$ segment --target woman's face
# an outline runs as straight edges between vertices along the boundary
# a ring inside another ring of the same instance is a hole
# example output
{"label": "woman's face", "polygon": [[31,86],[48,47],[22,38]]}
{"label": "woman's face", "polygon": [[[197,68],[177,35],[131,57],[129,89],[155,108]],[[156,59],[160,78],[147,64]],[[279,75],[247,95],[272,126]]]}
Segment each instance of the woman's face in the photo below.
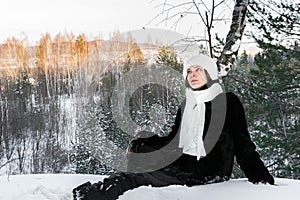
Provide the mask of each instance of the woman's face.
{"label": "woman's face", "polygon": [[196,89],[200,88],[206,84],[207,84],[207,79],[205,71],[203,67],[199,66],[190,66],[187,70],[187,80],[189,84],[192,89]]}

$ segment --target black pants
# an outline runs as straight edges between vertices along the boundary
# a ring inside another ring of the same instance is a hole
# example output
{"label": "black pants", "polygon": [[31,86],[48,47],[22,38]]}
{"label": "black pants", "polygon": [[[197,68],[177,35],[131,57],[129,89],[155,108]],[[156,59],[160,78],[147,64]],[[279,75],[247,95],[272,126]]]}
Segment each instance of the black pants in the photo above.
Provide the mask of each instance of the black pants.
{"label": "black pants", "polygon": [[93,200],[114,200],[116,199],[125,192],[132,189],[142,186],[148,186],[159,187],[171,185],[185,185],[184,177],[176,177],[159,169],[158,171],[149,172],[145,173],[122,173],[124,172],[114,174],[105,179],[101,182],[95,183],[94,184],[86,183],[78,187],[73,190],[74,199]]}
{"label": "black pants", "polygon": [[229,176],[218,176],[218,175],[199,177],[195,178],[194,174],[180,172],[180,171],[172,169],[172,171],[166,168],[161,170],[151,172],[143,173],[118,173],[114,174],[103,180],[103,182],[100,181],[97,183],[92,184],[88,182],[78,187],[73,190],[74,200],[82,199],[85,200],[115,200],[126,191],[143,186],[161,187],[165,186],[174,185],[188,185],[186,186],[201,185],[221,182],[229,180]]}

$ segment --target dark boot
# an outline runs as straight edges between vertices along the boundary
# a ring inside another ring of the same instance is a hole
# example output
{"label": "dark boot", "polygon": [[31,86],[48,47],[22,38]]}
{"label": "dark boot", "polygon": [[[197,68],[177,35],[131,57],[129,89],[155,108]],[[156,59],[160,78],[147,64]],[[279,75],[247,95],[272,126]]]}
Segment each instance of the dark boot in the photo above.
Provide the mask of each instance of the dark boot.
{"label": "dark boot", "polygon": [[101,181],[100,181],[97,183],[92,184],[89,182],[87,182],[73,189],[73,199],[76,200],[110,200],[105,191],[101,190],[103,189],[103,185]]}
{"label": "dark boot", "polygon": [[76,200],[82,199],[87,193],[89,189],[90,186],[91,188],[91,183],[89,182],[85,182],[87,183],[82,183],[84,184],[77,186],[79,187],[74,188],[72,192],[73,192],[73,199]]}

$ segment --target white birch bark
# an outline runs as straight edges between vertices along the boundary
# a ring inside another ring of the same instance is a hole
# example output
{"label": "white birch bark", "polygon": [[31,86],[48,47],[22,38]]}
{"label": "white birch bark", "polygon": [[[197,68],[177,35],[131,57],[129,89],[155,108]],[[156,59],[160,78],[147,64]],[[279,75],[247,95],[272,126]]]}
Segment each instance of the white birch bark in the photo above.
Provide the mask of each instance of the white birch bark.
{"label": "white birch bark", "polygon": [[249,2],[249,0],[236,0],[236,4],[235,4],[232,16],[232,22],[230,27],[230,31],[228,33],[226,37],[225,45],[220,57],[219,57],[217,62],[219,70],[219,71],[223,71],[228,72],[232,67],[237,56],[240,45],[241,40],[246,24],[245,20],[247,9]]}

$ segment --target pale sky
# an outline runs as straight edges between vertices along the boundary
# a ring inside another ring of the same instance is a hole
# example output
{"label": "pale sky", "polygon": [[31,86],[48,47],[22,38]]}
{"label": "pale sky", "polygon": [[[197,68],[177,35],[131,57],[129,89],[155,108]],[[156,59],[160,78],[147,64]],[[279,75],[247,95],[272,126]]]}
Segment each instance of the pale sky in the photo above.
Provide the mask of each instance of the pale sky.
{"label": "pale sky", "polygon": [[[170,29],[170,25],[152,23],[147,25],[157,14],[161,12],[161,8],[156,7],[166,0],[0,0],[0,44],[8,38],[13,36],[21,39],[23,34],[28,37],[30,43],[35,44],[41,38],[42,34],[49,33],[53,36],[59,33],[74,33],[75,35],[83,33],[89,38],[101,35],[106,39],[110,33],[116,31],[125,32],[133,30],[140,29],[146,25],[146,28],[155,28]],[[201,27],[200,17],[195,15],[189,18],[185,18],[178,24],[177,28],[172,30],[184,35],[190,35],[204,36],[205,30]],[[213,30],[223,37],[229,32],[230,21],[223,25],[218,23],[218,29]],[[230,20],[232,9],[226,7],[223,11],[229,13]],[[180,0],[169,0],[168,2],[175,2]],[[205,1],[210,2],[210,0]]]}
{"label": "pale sky", "polygon": [[150,4],[150,0],[65,0],[0,0],[0,41],[8,37],[15,36],[20,36],[22,32],[32,40],[40,37],[44,33],[56,34],[60,32],[86,33],[87,35],[92,34],[97,34],[101,33],[104,35],[109,32],[118,31],[127,31],[141,28],[150,21],[151,17],[154,17],[154,3]]}
{"label": "pale sky", "polygon": [[[84,33],[88,36],[101,33],[105,36],[112,32],[117,30],[123,32],[141,28],[144,26],[162,10],[155,7],[165,0],[0,0],[0,42],[11,36],[19,37],[23,33],[28,37],[30,41],[38,40],[42,34],[47,32],[53,35],[66,32],[71,32],[75,34]],[[187,34],[193,25],[192,31],[197,29],[195,24],[199,21],[199,17],[194,20],[189,19],[187,23],[183,22],[177,27],[176,31],[182,34]],[[160,27],[153,23],[146,27],[149,28],[170,28],[161,23]],[[197,30],[199,36],[199,28]],[[174,3],[174,0],[169,1]]]}

